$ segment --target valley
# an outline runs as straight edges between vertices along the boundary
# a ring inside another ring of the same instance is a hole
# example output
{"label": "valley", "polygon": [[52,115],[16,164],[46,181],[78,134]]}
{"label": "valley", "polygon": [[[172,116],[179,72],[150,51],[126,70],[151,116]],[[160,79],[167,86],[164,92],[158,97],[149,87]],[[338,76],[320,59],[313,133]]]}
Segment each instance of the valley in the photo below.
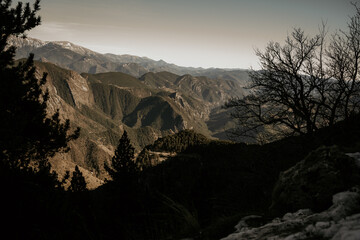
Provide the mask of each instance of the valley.
{"label": "valley", "polygon": [[62,117],[70,120],[73,128],[80,127],[81,133],[80,138],[70,143],[71,149],[68,153],[57,154],[51,162],[55,170],[62,176],[68,170],[73,168],[75,164],[81,166],[89,183],[90,188],[97,187],[105,179],[104,163],[110,160],[120,137],[124,129],[128,132],[132,143],[138,153],[146,146],[153,143],[159,138],[187,129],[192,129],[210,138],[216,138],[227,139],[226,131],[236,125],[222,105],[230,98],[243,96],[247,91],[243,89],[249,78],[246,70],[206,69],[185,68],[161,61],[155,61],[147,58],[125,55],[100,54],[68,42],[46,42],[29,38],[25,39],[11,38],[10,43],[17,47],[17,59],[25,58],[33,51],[39,76],[44,72],[48,73],[46,88],[49,90],[50,96],[48,107],[49,113],[54,113],[58,108]]}

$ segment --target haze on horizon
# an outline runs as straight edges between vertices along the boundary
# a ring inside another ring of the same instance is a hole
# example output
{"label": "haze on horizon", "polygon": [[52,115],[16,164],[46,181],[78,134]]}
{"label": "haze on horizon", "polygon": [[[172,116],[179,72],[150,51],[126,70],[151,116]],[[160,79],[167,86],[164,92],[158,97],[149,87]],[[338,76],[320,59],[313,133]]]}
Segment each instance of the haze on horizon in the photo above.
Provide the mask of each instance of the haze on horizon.
{"label": "haze on horizon", "polygon": [[355,12],[350,2],[341,0],[227,0],[223,1],[217,0],[104,0],[100,1],[92,0],[42,0],[41,9],[42,25],[29,32],[28,36],[47,41],[69,41],[101,53],[128,54],[147,57],[189,67],[249,68],[259,68],[258,60],[254,53],[254,48],[263,49],[269,41],[277,41],[282,42],[294,27],[301,27],[307,34],[316,34],[318,28],[322,21],[326,21],[330,33],[338,29],[344,29],[349,16]]}

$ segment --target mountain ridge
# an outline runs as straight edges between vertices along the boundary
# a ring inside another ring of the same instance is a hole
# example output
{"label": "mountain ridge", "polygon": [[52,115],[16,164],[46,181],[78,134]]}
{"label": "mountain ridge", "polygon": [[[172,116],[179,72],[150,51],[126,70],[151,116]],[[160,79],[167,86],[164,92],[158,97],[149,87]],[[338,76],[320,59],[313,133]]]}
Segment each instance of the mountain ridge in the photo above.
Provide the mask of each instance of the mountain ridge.
{"label": "mountain ridge", "polygon": [[[8,40],[9,44],[17,47],[16,59],[25,58],[30,52],[34,52],[36,60],[49,61],[62,67],[79,72],[96,73],[116,71],[120,71],[138,77],[148,72],[157,72],[166,71],[181,75],[189,74],[198,76],[202,75],[213,78],[220,78],[221,74],[223,77],[227,72],[231,73],[233,80],[240,82],[247,79],[247,74],[248,70],[232,68],[227,69],[215,68],[201,68],[177,66],[177,65],[160,60],[156,61],[147,57],[140,57],[133,55],[126,54],[118,55],[111,53],[102,54],[72,43],[67,41],[43,41],[38,39],[30,38],[25,39],[21,38],[12,37]],[[58,51],[55,59],[53,50]]]}

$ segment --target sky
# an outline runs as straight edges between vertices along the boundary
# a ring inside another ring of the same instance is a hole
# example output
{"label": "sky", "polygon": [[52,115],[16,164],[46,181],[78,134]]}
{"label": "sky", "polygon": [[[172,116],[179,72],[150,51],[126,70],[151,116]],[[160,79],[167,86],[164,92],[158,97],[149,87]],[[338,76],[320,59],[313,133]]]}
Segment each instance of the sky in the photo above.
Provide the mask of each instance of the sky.
{"label": "sky", "polygon": [[[294,27],[300,27],[310,35],[316,34],[318,28],[322,21],[326,21],[329,32],[333,32],[337,29],[345,29],[349,17],[355,13],[354,7],[346,0],[100,0],[42,0],[39,14],[42,18],[42,24],[29,32],[28,36],[46,41],[69,41],[101,53],[128,54],[146,57],[188,67],[211,67],[226,68],[259,69],[259,63],[253,49],[264,49],[267,43],[271,41],[282,42]],[[353,2],[360,2],[360,0],[353,0]]]}

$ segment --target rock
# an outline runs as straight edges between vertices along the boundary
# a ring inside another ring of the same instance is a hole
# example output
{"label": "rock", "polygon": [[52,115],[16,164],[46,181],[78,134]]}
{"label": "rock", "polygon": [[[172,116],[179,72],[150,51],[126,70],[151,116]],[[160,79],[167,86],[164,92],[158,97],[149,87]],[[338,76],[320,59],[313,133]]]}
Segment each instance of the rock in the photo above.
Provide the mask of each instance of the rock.
{"label": "rock", "polygon": [[261,224],[258,223],[262,223],[263,219],[263,217],[262,216],[254,215],[249,215],[251,216],[247,216],[241,219],[241,221],[235,226],[236,232],[240,232],[251,227],[254,227]]}
{"label": "rock", "polygon": [[257,227],[251,227],[243,224],[249,219],[258,218],[258,216],[249,216],[241,219],[241,220],[236,227],[236,232],[222,239],[223,240],[238,240],[265,239],[278,240],[282,239],[289,240],[322,239],[342,240],[344,239],[351,240],[360,239],[360,197],[359,188],[352,188],[351,190],[338,193],[333,196],[333,205],[328,209],[319,213],[313,213],[308,209],[301,209],[294,213],[287,213],[281,218],[277,218],[267,224]]}
{"label": "rock", "polygon": [[310,153],[304,160],[303,160],[291,168],[281,173],[279,179],[274,188],[273,195],[272,204],[270,208],[272,214],[276,215],[280,215],[286,212],[293,212],[299,209],[307,208],[316,211],[321,211],[328,208],[331,205],[332,197],[335,193],[343,191],[352,187],[360,183],[360,172],[355,160],[341,152],[337,147],[322,147]]}
{"label": "rock", "polygon": [[353,153],[346,153],[346,155],[355,159],[356,161],[357,166],[360,167],[360,152],[357,152]]}

